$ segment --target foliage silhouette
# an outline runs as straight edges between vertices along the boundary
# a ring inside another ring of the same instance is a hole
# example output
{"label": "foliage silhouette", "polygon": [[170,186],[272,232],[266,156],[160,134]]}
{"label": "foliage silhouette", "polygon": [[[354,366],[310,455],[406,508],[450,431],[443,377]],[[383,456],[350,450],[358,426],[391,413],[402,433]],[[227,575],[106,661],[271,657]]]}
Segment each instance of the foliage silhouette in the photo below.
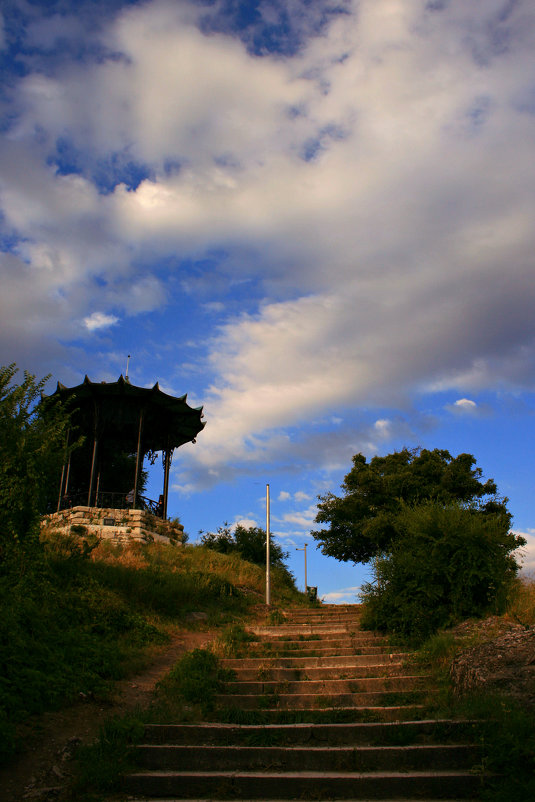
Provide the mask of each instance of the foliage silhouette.
{"label": "foliage silhouette", "polygon": [[344,496],[338,497],[331,493],[319,497],[317,523],[329,524],[329,528],[312,532],[313,537],[318,541],[324,554],[342,561],[369,562],[377,555],[388,550],[398,533],[397,516],[406,505],[414,506],[432,501],[445,506],[453,504],[470,505],[475,515],[499,517],[506,531],[510,526],[511,518],[506,506],[507,499],[499,498],[494,480],[481,481],[482,471],[475,466],[476,461],[473,455],[463,453],[454,458],[447,450],[405,449],[383,457],[375,456],[368,463],[362,454],[354,455],[352,469],[346,476],[342,485]]}

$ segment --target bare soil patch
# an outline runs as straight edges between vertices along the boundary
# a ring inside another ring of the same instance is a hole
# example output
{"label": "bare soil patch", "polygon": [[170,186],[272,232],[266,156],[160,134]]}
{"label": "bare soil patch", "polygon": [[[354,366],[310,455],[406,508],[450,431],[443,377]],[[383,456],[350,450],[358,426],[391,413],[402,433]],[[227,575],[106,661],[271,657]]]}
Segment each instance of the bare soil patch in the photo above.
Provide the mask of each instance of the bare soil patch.
{"label": "bare soil patch", "polygon": [[472,621],[466,622],[456,629],[456,634],[475,635],[481,641],[463,651],[454,658],[450,670],[450,674],[455,690],[459,695],[475,691],[488,691],[502,693],[521,703],[524,708],[535,711],[535,626],[525,626],[503,618],[490,618],[479,622]]}

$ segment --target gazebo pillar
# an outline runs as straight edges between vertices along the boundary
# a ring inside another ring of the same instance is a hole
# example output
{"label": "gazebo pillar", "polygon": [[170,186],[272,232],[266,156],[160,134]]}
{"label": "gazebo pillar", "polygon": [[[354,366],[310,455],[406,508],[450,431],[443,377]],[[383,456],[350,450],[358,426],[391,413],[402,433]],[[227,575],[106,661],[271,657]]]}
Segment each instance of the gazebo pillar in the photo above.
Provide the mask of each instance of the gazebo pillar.
{"label": "gazebo pillar", "polygon": [[[65,494],[66,494],[68,485],[69,478],[70,458],[70,454],[68,450],[69,446],[70,433],[70,429],[68,429],[66,438],[65,451],[65,457],[63,462],[60,482],[60,486],[58,500],[57,511],[59,511],[61,507],[61,501],[64,494],[63,488],[64,486],[64,478],[65,479]],[[65,477],[65,473],[66,475],[66,480]]]}
{"label": "gazebo pillar", "polygon": [[97,465],[98,443],[99,408],[95,399],[93,399],[93,421],[94,435],[89,485],[87,506],[90,507],[92,498],[96,465]]}
{"label": "gazebo pillar", "polygon": [[137,495],[139,479],[140,469],[140,462],[142,461],[141,452],[142,435],[143,425],[144,411],[142,408],[140,411],[138,431],[137,452],[135,473],[134,490],[133,509],[136,509]]}
{"label": "gazebo pillar", "polygon": [[91,500],[93,492],[94,478],[95,473],[96,461],[98,449],[98,439],[95,431],[93,446],[91,465],[90,478],[88,496],[87,506],[90,507],[91,505]]}
{"label": "gazebo pillar", "polygon": [[169,480],[170,468],[172,456],[173,449],[170,449],[168,446],[164,453],[164,476],[163,499],[163,505],[162,516],[163,520],[167,520],[167,506],[168,502]]}

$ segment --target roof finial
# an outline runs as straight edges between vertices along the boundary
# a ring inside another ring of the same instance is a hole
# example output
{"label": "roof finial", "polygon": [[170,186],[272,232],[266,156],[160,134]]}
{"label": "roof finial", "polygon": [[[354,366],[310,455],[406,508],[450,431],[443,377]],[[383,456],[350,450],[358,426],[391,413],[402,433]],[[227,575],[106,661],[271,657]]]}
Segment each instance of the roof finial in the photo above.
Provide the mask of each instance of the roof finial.
{"label": "roof finial", "polygon": [[125,379],[127,382],[128,378],[128,371],[129,369],[130,353],[127,358],[127,363],[126,368]]}

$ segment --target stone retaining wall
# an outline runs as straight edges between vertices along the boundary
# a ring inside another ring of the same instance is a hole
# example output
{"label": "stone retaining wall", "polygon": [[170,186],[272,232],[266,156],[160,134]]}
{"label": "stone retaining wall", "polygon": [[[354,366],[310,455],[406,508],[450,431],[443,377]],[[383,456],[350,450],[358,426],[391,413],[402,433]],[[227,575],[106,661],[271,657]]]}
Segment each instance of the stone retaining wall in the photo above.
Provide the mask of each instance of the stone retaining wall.
{"label": "stone retaining wall", "polygon": [[[101,508],[82,506],[77,506],[72,508],[60,511],[45,517],[40,525],[52,528],[65,534],[92,534],[101,539],[107,539],[125,543],[131,540],[147,542],[154,541],[166,542],[180,540],[184,529],[182,525],[163,520],[144,510]],[[73,529],[73,527],[84,527],[85,532],[81,529]]]}

